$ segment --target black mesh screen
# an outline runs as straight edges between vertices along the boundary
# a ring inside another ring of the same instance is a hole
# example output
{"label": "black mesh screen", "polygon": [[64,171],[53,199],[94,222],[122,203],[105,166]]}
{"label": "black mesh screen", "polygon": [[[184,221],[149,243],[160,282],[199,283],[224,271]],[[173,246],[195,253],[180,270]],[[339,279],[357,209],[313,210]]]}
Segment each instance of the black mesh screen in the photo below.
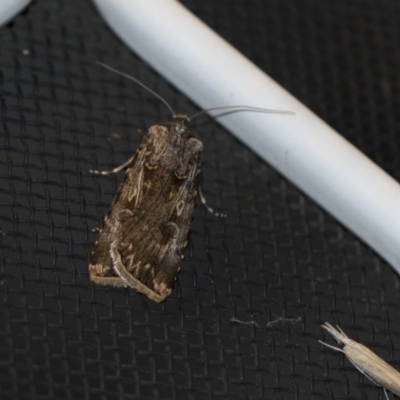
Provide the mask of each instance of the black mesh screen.
{"label": "black mesh screen", "polygon": [[[126,48],[105,24],[91,3],[77,0],[37,0],[0,31],[0,85],[1,107],[0,148],[0,316],[0,390],[3,399],[243,399],[270,399],[383,398],[380,390],[339,354],[320,346],[318,339],[335,342],[319,328],[322,322],[338,323],[353,338],[359,339],[400,370],[399,277],[391,267],[313,202],[207,116],[195,123],[204,144],[203,190],[210,205],[229,216],[219,220],[198,204],[194,216],[186,259],[171,297],[159,306],[132,290],[93,286],[88,279],[88,257],[97,234],[91,231],[100,225],[123,175],[100,177],[89,174],[90,168],[109,169],[130,158],[141,139],[140,131],[169,115],[163,104],[134,85],[92,64],[97,58],[141,80],[170,101],[175,110],[191,114],[199,109]],[[400,5],[396,0],[335,1],[237,0],[210,2],[184,0],[186,6],[399,181]]]}

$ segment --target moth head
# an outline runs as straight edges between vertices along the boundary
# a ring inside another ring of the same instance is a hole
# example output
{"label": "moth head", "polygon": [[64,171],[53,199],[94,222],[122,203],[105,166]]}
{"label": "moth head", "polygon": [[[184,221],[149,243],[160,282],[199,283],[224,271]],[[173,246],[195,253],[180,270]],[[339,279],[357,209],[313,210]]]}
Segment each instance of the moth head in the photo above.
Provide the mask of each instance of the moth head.
{"label": "moth head", "polygon": [[182,121],[184,123],[188,123],[192,120],[191,119],[188,115],[182,114],[175,114],[174,116],[173,114],[172,120],[177,122]]}

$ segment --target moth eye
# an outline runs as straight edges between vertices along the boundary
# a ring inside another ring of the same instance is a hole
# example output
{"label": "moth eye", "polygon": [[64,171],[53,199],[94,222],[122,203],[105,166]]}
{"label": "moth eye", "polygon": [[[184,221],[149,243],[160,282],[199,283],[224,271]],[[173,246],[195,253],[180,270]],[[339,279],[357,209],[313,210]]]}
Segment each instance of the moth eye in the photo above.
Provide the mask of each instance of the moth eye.
{"label": "moth eye", "polygon": [[124,222],[131,218],[132,218],[133,214],[134,215],[132,211],[128,209],[123,209],[125,210],[121,210],[118,214],[118,219],[120,222]]}

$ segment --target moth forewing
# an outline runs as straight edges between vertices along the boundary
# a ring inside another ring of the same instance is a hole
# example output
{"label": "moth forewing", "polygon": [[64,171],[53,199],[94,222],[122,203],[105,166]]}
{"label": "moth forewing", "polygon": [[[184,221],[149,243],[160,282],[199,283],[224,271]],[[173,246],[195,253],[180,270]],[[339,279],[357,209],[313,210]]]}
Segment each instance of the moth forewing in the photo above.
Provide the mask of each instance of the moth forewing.
{"label": "moth forewing", "polygon": [[338,326],[336,330],[330,323],[326,323],[321,326],[332,335],[341,347],[340,349],[320,341],[323,344],[338,351],[343,352],[352,364],[362,373],[369,378],[372,382],[397,395],[400,396],[400,373],[365,346],[347,337],[347,336]]}
{"label": "moth forewing", "polygon": [[149,129],[131,162],[126,169],[125,175],[107,214],[92,253],[89,266],[90,278],[94,283],[117,286],[129,286],[143,293],[156,302],[163,302],[171,292],[179,271],[187,241],[198,189],[203,146],[196,132],[190,127],[188,118],[182,115],[176,115],[172,119],[153,126]]}

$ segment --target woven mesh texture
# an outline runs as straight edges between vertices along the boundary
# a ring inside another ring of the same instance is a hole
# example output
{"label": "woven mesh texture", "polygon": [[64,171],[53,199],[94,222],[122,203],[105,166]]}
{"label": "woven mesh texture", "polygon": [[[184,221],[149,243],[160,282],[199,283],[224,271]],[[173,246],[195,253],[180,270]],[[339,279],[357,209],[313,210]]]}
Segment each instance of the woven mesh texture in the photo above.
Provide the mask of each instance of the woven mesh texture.
{"label": "woven mesh texture", "polygon": [[[335,344],[319,327],[324,322],[339,323],[349,336],[363,342],[400,371],[399,277],[392,268],[352,234],[211,119],[200,119],[195,123],[204,144],[203,190],[210,205],[228,214],[228,219],[217,219],[199,205],[195,211],[186,258],[173,293],[163,305],[155,304],[133,290],[94,286],[88,279],[88,258],[97,234],[91,231],[100,225],[123,175],[100,177],[89,174],[91,168],[108,169],[129,159],[142,139],[138,131],[168,117],[168,112],[160,102],[133,85],[92,64],[98,58],[138,78],[167,99],[175,109],[185,113],[199,111],[190,101],[127,49],[110,30],[91,3],[78,0],[43,0],[34,2],[0,31],[0,86],[1,108],[0,143],[0,385],[1,399],[303,399],[383,398],[381,390],[358,372],[342,355],[319,345],[319,339]],[[395,0],[342,0],[333,2],[314,0],[236,0],[212,1],[183,0],[187,7],[347,138],[392,176],[399,181],[400,106],[400,3]]]}

